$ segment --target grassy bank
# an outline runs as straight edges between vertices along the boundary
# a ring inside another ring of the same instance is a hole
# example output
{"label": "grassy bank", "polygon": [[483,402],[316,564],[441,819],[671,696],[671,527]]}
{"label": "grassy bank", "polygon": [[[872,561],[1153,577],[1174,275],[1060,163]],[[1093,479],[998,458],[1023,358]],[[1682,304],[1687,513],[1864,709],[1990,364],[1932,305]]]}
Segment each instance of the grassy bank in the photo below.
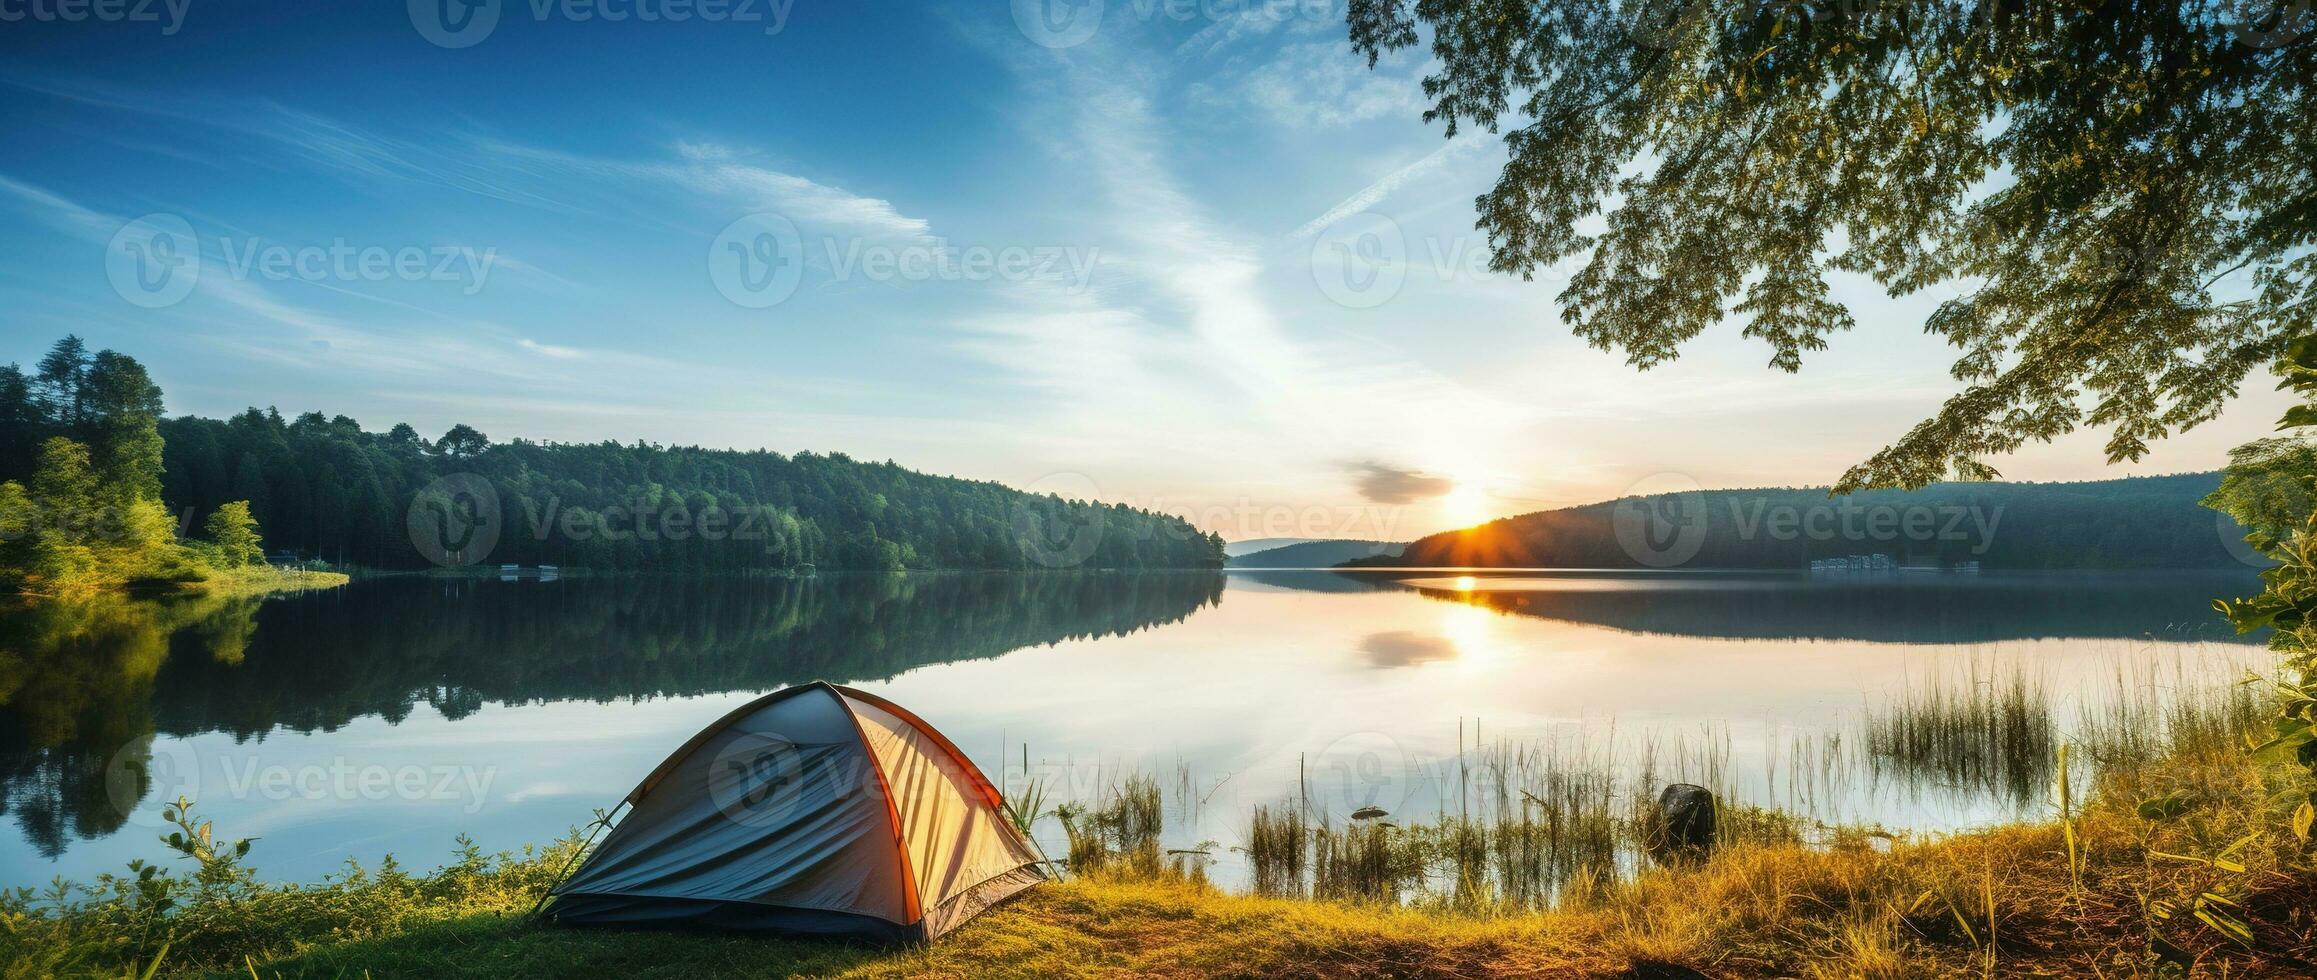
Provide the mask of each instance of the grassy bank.
{"label": "grassy bank", "polygon": [[[1155,790],[1133,779],[1115,799],[1072,808],[1072,863],[1098,871],[1034,890],[927,948],[887,948],[737,935],[565,929],[536,923],[525,915],[579,843],[571,839],[522,853],[489,855],[463,843],[447,866],[419,875],[389,863],[305,886],[259,885],[240,846],[184,812],[169,869],[140,865],[86,886],[0,898],[0,960],[8,977],[139,974],[159,958],[157,975],[360,976],[1088,975],[1477,976],[1483,975],[1821,977],[2088,975],[2292,976],[2317,972],[2317,876],[2279,794],[2293,770],[2250,762],[2228,717],[2248,717],[2234,696],[2154,729],[2165,741],[2139,749],[2096,736],[2072,744],[2108,762],[2076,761],[2086,800],[2062,797],[2048,820],[1960,834],[1896,839],[1859,832],[1769,833],[1774,816],[1745,816],[1737,841],[1709,856],[1554,874],[1544,884],[1497,870],[1458,870],[1454,854],[1528,839],[1521,826],[1294,829],[1312,848],[1309,866],[1272,883],[1273,897],[1228,894],[1155,849]],[[1446,857],[1414,872],[1428,884],[1348,888],[1340,855],[1366,845],[1391,855],[1436,849]],[[1281,835],[1277,811],[1251,819],[1249,841]],[[1955,726],[1952,702],[1930,714]]]}
{"label": "grassy bank", "polygon": [[[1550,914],[1511,916],[1458,915],[1403,908],[1227,895],[1180,879],[1083,879],[1037,889],[930,947],[896,949],[742,936],[565,929],[528,922],[521,886],[538,882],[534,862],[485,875],[475,891],[440,887],[436,879],[371,880],[356,898],[257,901],[243,911],[268,923],[262,931],[184,938],[163,961],[163,972],[265,977],[591,975],[663,976],[1212,974],[1289,976],[1682,975],[1742,976],[2129,975],[2163,972],[2148,942],[2150,896],[2182,898],[2221,887],[2256,928],[2251,946],[2215,934],[2172,950],[2193,975],[2305,975],[2314,950],[2308,935],[2313,880],[2265,846],[2238,852],[2244,873],[2152,857],[2137,827],[2086,814],[2089,859],[2071,875],[2066,832],[2058,825],[2006,829],[1880,851],[1826,851],[1797,845],[1736,849],[1698,867],[1660,870],[1620,888],[1572,899]],[[18,958],[12,975],[118,972],[124,963]],[[11,909],[10,942],[34,938],[19,912]]]}
{"label": "grassy bank", "polygon": [[189,589],[215,595],[230,596],[249,596],[334,588],[348,584],[351,576],[340,572],[278,567],[260,564],[238,568],[208,570],[202,580],[188,585]]}

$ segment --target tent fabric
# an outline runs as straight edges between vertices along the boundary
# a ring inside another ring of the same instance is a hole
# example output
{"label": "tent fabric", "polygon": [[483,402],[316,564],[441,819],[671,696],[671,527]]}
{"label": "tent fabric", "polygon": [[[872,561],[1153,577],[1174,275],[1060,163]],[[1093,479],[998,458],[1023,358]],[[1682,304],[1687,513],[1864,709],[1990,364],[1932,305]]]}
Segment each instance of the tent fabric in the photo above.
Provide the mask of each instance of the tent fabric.
{"label": "tent fabric", "polygon": [[917,894],[925,906],[938,906],[978,884],[1037,861],[1036,856],[964,773],[965,764],[911,723],[877,705],[850,697],[846,698],[893,793]]}
{"label": "tent fabric", "polygon": [[693,738],[643,780],[627,799],[633,810],[555,891],[548,913],[555,921],[576,924],[676,924],[904,939],[933,938],[1045,877],[1036,850],[998,810],[998,792],[952,743],[908,711],[864,692],[819,683],[785,689],[742,706]]}

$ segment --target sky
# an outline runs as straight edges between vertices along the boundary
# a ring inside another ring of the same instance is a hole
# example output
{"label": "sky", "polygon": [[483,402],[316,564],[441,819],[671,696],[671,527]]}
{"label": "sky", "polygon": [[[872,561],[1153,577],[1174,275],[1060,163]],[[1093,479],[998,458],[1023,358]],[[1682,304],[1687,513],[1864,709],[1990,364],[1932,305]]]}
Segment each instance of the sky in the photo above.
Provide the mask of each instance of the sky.
{"label": "sky", "polygon": [[[1555,300],[1568,266],[1526,280],[1490,273],[1472,205],[1505,160],[1494,137],[1423,123],[1421,51],[1368,64],[1347,45],[1339,1],[1035,0],[923,5],[866,0],[429,0],[356,4],[196,0],[0,0],[0,356],[29,364],[66,332],[146,362],[175,414],[226,415],[254,405],[352,416],[373,431],[406,421],[429,435],[465,422],[494,437],[821,451],[1176,513],[1226,537],[1407,538],[1510,514],[1686,486],[1824,485],[1929,414],[1953,391],[1951,350],[1920,327],[1945,290],[1892,299],[1864,279],[1833,282],[1859,323],[1789,376],[1731,322],[1646,374],[1569,336]],[[2231,446],[2265,434],[2285,402],[2257,377],[2223,419],[2163,442],[2139,465],[2106,466],[2094,433],[1994,461],[2009,479],[2085,479],[2218,468]]]}

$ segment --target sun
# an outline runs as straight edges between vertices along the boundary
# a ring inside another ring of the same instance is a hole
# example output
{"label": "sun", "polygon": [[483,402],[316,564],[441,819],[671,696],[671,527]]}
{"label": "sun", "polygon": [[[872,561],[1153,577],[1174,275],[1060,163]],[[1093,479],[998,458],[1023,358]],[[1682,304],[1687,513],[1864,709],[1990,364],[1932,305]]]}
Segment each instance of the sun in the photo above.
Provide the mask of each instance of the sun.
{"label": "sun", "polygon": [[1448,493],[1441,498],[1440,506],[1444,517],[1458,527],[1467,527],[1484,523],[1491,518],[1489,497],[1485,490],[1475,482],[1459,480]]}

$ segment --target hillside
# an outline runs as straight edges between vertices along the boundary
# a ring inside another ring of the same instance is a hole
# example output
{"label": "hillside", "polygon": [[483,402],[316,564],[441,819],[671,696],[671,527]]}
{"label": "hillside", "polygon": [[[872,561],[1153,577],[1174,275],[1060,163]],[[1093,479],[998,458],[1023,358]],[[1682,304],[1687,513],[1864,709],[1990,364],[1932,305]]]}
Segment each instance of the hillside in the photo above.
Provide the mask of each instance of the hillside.
{"label": "hillside", "polygon": [[1399,555],[1406,545],[1400,543],[1364,540],[1316,540],[1266,549],[1228,558],[1224,565],[1229,568],[1283,569],[1288,568],[1325,568],[1351,561],[1380,557],[1388,558]]}
{"label": "hillside", "polygon": [[814,565],[842,569],[1212,568],[1221,565],[1221,541],[1174,517],[1141,510],[1029,494],[992,482],[938,476],[836,453],[741,451],[642,444],[492,443],[463,425],[431,443],[403,424],[383,433],[365,431],[351,418],[308,412],[293,421],[253,408],[229,420],[183,417],[162,422],[167,462],[163,491],[172,506],[205,509],[223,500],[247,499],[267,533],[267,546],[370,566],[424,568],[432,558],[422,490],[453,499],[464,486],[486,486],[497,501],[496,542],[483,560],[624,569],[733,570]]}
{"label": "hillside", "polygon": [[307,412],[289,421],[276,410],[251,408],[229,419],[163,418],[163,393],[129,355],[103,350],[91,357],[77,337],[66,337],[29,373],[16,365],[0,366],[0,479],[44,488],[76,481],[37,473],[46,441],[70,437],[88,450],[88,480],[154,511],[137,527],[166,542],[168,516],[209,515],[228,502],[246,501],[264,550],[387,569],[514,563],[664,571],[734,571],[799,567],[877,570],[921,568],[1026,570],[1220,567],[1223,543],[1172,515],[1027,493],[993,482],[934,475],[836,453],[745,451],[619,443],[499,442],[463,423],[430,440],[405,423],[370,432],[349,416]]}
{"label": "hillside", "polygon": [[1881,554],[1903,562],[1953,564],[1972,562],[1997,569],[2242,568],[2231,547],[2238,535],[2232,523],[2198,503],[2218,485],[2219,474],[2210,472],[2075,483],[1940,483],[1914,491],[1870,491],[1832,499],[1823,488],[1746,489],[1627,498],[1506,518],[1468,529],[1434,534],[1411,543],[1400,557],[1359,560],[1357,565],[1389,567],[1737,568],[1796,569],[1820,559]]}

